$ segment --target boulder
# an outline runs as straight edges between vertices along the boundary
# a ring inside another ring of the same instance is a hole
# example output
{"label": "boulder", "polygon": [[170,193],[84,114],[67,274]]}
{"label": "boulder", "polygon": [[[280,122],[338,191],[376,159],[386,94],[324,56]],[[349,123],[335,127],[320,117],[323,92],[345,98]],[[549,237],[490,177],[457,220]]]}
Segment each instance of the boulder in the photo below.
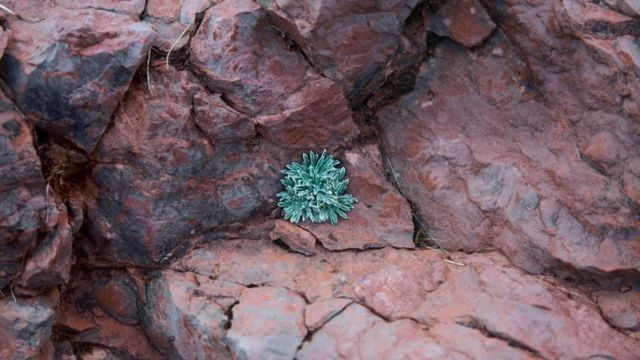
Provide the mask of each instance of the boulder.
{"label": "boulder", "polygon": [[554,107],[549,108],[530,87],[532,74],[527,64],[504,33],[499,31],[478,50],[469,50],[445,40],[436,47],[434,56],[422,68],[414,91],[380,112],[379,117],[384,149],[398,175],[401,191],[415,207],[421,224],[433,242],[450,250],[477,251],[494,247],[500,248],[518,265],[532,272],[540,272],[550,269],[561,271],[566,266],[583,271],[607,272],[618,270],[638,271],[640,253],[631,240],[640,234],[634,202],[624,195],[625,187],[619,180],[625,163],[633,163],[640,155],[633,145],[635,133],[640,133],[639,125],[623,115],[602,110],[584,110],[578,124],[560,116]]}
{"label": "boulder", "polygon": [[273,17],[275,24],[285,33],[292,38],[321,73],[340,84],[353,104],[363,101],[386,80],[403,32],[405,21],[419,2],[415,0],[405,0],[386,2],[368,0],[328,1],[324,0],[312,2],[301,0],[258,0]]}
{"label": "boulder", "polygon": [[[52,6],[48,9],[46,3],[28,6],[30,1],[18,4],[12,9],[22,17],[9,17],[7,26],[13,35],[0,64],[4,79],[14,93],[16,103],[36,126],[47,131],[50,135],[88,152],[94,148],[109,123],[112,114],[125,93],[134,74],[147,55],[153,33],[150,26],[143,23],[135,16],[89,7],[78,9]],[[37,21],[26,17],[39,17],[46,11],[47,16]]]}

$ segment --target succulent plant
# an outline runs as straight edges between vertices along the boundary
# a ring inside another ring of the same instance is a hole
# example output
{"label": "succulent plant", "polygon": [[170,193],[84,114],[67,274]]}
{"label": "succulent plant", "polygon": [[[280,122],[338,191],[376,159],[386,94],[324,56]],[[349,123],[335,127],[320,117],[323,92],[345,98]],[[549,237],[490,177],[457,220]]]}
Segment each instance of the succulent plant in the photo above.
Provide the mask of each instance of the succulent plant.
{"label": "succulent plant", "polygon": [[329,222],[335,225],[338,220],[338,216],[347,219],[347,214],[353,207],[356,200],[351,194],[345,194],[349,180],[345,178],[345,168],[336,166],[341,162],[335,159],[324,150],[320,156],[314,152],[304,153],[302,163],[291,162],[282,172],[285,176],[281,181],[286,190],[277,194],[279,201],[277,205],[284,209],[285,214],[284,218],[293,223],[308,220],[316,223]]}

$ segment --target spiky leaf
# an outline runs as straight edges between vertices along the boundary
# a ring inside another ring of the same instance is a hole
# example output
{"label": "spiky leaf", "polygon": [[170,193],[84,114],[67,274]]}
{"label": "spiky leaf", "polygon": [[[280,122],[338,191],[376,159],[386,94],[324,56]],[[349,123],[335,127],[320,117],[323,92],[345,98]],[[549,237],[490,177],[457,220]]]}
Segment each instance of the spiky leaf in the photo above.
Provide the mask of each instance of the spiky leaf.
{"label": "spiky leaf", "polygon": [[309,220],[318,223],[329,221],[335,225],[339,217],[347,219],[346,213],[351,210],[357,200],[351,194],[345,194],[349,180],[345,178],[346,170],[342,167],[337,167],[339,161],[335,159],[324,150],[320,156],[313,151],[302,154],[302,163],[290,163],[282,172],[285,176],[281,181],[286,190],[277,194],[279,201],[277,205],[284,209],[285,214],[284,218],[293,223]]}

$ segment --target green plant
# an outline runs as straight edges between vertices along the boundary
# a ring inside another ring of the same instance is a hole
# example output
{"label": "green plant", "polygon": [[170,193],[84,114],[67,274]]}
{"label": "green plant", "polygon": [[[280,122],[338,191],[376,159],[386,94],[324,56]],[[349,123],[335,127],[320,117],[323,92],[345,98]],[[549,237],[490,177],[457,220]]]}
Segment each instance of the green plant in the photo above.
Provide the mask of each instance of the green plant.
{"label": "green plant", "polygon": [[353,204],[357,201],[352,195],[345,193],[349,180],[345,178],[345,168],[335,166],[341,163],[335,159],[324,150],[320,156],[314,152],[304,153],[302,163],[291,163],[281,172],[286,175],[280,182],[285,186],[285,190],[277,194],[279,201],[277,205],[284,209],[285,214],[284,218],[294,223],[308,219],[313,222],[320,223],[328,221],[335,226],[339,216],[347,220],[347,212],[353,208]]}

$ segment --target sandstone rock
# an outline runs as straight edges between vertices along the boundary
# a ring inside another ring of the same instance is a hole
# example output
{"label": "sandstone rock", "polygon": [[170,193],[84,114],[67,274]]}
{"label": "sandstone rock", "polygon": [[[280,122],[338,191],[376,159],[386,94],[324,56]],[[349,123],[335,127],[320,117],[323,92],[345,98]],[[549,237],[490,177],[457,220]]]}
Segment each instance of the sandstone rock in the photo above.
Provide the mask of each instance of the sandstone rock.
{"label": "sandstone rock", "polygon": [[441,36],[446,36],[467,47],[473,47],[481,45],[493,32],[496,26],[487,13],[482,3],[478,0],[452,0],[445,3],[430,19],[430,30]]}
{"label": "sandstone rock", "polygon": [[341,84],[353,103],[357,103],[367,98],[385,79],[390,64],[394,57],[403,29],[405,21],[419,1],[407,0],[389,2],[363,1],[325,1],[309,2],[297,0],[260,0],[259,2],[272,14],[277,25],[292,37],[318,69],[327,77]]}
{"label": "sandstone rock", "polygon": [[351,118],[346,100],[336,84],[316,73],[300,53],[291,50],[269,22],[266,12],[251,0],[227,0],[209,9],[198,32],[194,37],[191,48],[191,62],[194,70],[210,90],[223,92],[225,99],[239,112],[258,117],[259,133],[267,139],[283,147],[298,150],[323,147],[334,147],[347,141],[357,134],[357,129]]}
{"label": "sandstone rock", "polygon": [[562,12],[558,15],[562,23],[566,26],[564,30],[570,33],[573,32],[579,33],[585,31],[585,27],[593,26],[596,22],[605,23],[616,24],[633,21],[633,19],[617,12],[609,10],[594,3],[582,0],[562,0],[557,7]]}
{"label": "sandstone rock", "polygon": [[41,172],[41,164],[34,148],[33,138],[29,129],[11,103],[4,95],[0,95],[0,204],[0,245],[2,256],[0,256],[0,288],[4,288],[11,280],[15,278],[26,253],[35,247],[39,230],[44,228],[44,223],[46,219],[47,203],[45,189],[46,185]]}
{"label": "sandstone rock", "polygon": [[242,294],[237,305],[233,307],[233,317],[230,328],[225,339],[235,359],[254,359],[260,357],[275,359],[292,359],[307,332],[303,318],[305,302],[299,295],[283,288],[261,287],[262,288],[246,289]]}
{"label": "sandstone rock", "polygon": [[50,11],[56,8],[67,10],[99,10],[139,17],[142,13],[145,7],[145,0],[7,0],[3,3],[23,20],[35,22],[42,20],[45,13],[42,11]]}
{"label": "sandstone rock", "polygon": [[413,227],[411,209],[402,195],[383,177],[382,158],[376,145],[368,145],[348,151],[344,155],[344,166],[350,182],[347,192],[352,194],[358,201],[348,215],[349,219],[345,221],[339,221],[337,225],[306,223],[300,225],[311,232],[322,244],[326,248],[332,250],[361,249],[391,246],[402,248],[413,248]]}
{"label": "sandstone rock", "polygon": [[[8,27],[13,35],[1,63],[3,76],[15,94],[16,103],[40,128],[44,129],[52,136],[70,141],[76,146],[88,152],[93,149],[109,122],[110,117],[126,90],[138,67],[146,57],[152,34],[151,28],[128,15],[108,11],[91,9],[71,10],[39,4],[32,6],[41,13],[46,10],[47,16],[40,21],[22,20],[13,17],[9,18]],[[19,13],[29,5],[21,3],[19,8],[13,8]]]}
{"label": "sandstone rock", "polygon": [[333,357],[367,359],[392,359],[415,358],[444,359],[461,359],[466,358],[443,347],[430,338],[425,327],[409,320],[401,320],[388,323],[374,315],[361,305],[353,304],[348,307],[340,316],[333,319],[317,332],[310,341],[304,344],[297,356],[301,359],[324,359]]}
{"label": "sandstone rock", "polygon": [[315,255],[315,246],[316,238],[312,234],[296,225],[283,220],[276,220],[274,229],[268,234],[273,241],[279,240],[283,241],[291,250],[307,255]]}
{"label": "sandstone rock", "polygon": [[[562,268],[561,263],[589,271],[638,270],[640,254],[629,242],[640,230],[632,205],[627,203],[618,185],[612,185],[607,179],[620,177],[619,159],[631,160],[639,156],[630,136],[639,127],[621,116],[594,111],[583,113],[577,137],[566,129],[567,123],[560,120],[528,90],[528,68],[504,34],[500,31],[479,50],[470,51],[448,42],[441,43],[436,49],[435,55],[421,71],[415,91],[379,114],[384,149],[398,175],[401,190],[416,207],[422,225],[427,226],[433,241],[449,249],[473,251],[498,246],[517,264],[533,272]],[[597,134],[595,123],[610,132]],[[583,143],[585,153],[573,151]],[[614,123],[628,130],[621,133]]]}
{"label": "sandstone rock", "polygon": [[49,351],[51,331],[55,314],[50,303],[44,299],[40,298],[28,299],[20,299],[16,302],[10,297],[0,300],[0,343],[2,346],[0,349],[0,358],[9,360],[47,358],[44,353]]}

